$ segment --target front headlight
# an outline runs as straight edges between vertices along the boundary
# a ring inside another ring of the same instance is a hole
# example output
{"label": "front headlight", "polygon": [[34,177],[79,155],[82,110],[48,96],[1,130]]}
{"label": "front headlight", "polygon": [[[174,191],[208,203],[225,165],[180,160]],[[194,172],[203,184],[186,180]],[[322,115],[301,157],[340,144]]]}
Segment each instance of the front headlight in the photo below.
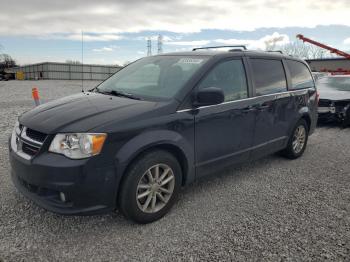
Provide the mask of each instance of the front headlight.
{"label": "front headlight", "polygon": [[107,135],[103,133],[70,133],[68,134],[57,134],[51,143],[49,150],[51,152],[62,154],[69,158],[74,159],[80,159],[90,157],[96,155],[98,155],[101,151]]}
{"label": "front headlight", "polygon": [[20,135],[21,131],[20,125],[18,120],[17,120],[14,127],[13,133],[17,133],[15,134]]}

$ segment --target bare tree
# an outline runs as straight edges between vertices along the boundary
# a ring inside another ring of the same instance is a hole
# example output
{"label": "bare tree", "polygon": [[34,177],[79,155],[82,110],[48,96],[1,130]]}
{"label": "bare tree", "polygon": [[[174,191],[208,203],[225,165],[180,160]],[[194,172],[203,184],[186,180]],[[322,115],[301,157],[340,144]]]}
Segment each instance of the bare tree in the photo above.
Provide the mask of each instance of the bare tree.
{"label": "bare tree", "polygon": [[16,62],[10,55],[3,53],[4,48],[3,45],[0,44],[0,72],[4,72],[5,69],[10,68],[17,66]]}
{"label": "bare tree", "polygon": [[328,57],[332,57],[332,55],[326,50],[316,46],[299,42],[292,42],[281,47],[280,50],[285,53],[289,55],[303,59],[318,59]]}
{"label": "bare tree", "polygon": [[2,72],[6,69],[11,68],[17,66],[16,62],[10,55],[6,54],[0,54],[0,72]]}

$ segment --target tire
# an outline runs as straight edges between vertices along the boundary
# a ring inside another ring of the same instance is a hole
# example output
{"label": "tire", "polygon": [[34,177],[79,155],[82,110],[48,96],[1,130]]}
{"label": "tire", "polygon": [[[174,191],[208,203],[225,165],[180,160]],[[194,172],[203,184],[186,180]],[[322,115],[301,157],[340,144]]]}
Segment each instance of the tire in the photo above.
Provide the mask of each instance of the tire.
{"label": "tire", "polygon": [[350,126],[350,105],[348,105],[348,107],[346,111],[345,112],[345,117],[343,121],[342,122],[342,128],[346,128]]}
{"label": "tire", "polygon": [[175,157],[167,151],[161,150],[155,150],[143,154],[132,163],[125,176],[122,182],[118,199],[118,204],[121,212],[128,218],[135,222],[143,224],[153,222],[161,218],[171,209],[177,198],[182,182],[182,171],[179,163]]}
{"label": "tire", "polygon": [[[305,150],[307,145],[308,139],[309,130],[307,122],[303,119],[300,119],[294,127],[290,137],[286,148],[282,151],[281,150],[281,155],[285,157],[290,159],[294,159],[298,158],[303,154]],[[297,136],[302,134],[299,132],[304,132],[303,138],[302,140],[300,136]],[[299,141],[297,142],[296,141],[297,137],[299,137]],[[296,146],[297,143],[299,146]],[[304,131],[299,131],[302,130]]]}

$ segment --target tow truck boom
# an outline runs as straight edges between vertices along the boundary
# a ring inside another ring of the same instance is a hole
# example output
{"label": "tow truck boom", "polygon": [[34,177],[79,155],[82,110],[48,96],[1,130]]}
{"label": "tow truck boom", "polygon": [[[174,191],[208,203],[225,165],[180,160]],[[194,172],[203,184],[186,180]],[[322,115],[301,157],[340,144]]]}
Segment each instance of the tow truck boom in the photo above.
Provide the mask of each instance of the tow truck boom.
{"label": "tow truck boom", "polygon": [[309,38],[305,37],[301,34],[298,34],[296,37],[304,42],[308,42],[309,43],[317,46],[327,50],[340,56],[342,56],[348,59],[350,59],[350,54],[347,53],[337,49],[313,40]]}

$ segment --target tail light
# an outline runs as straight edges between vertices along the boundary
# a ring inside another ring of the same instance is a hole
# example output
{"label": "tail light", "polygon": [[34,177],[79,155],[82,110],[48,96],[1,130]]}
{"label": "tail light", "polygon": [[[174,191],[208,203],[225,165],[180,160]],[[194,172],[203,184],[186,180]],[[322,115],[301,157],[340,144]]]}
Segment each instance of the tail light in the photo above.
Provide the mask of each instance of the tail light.
{"label": "tail light", "polygon": [[318,90],[316,90],[316,100],[317,104],[319,104],[319,100],[320,96]]}

